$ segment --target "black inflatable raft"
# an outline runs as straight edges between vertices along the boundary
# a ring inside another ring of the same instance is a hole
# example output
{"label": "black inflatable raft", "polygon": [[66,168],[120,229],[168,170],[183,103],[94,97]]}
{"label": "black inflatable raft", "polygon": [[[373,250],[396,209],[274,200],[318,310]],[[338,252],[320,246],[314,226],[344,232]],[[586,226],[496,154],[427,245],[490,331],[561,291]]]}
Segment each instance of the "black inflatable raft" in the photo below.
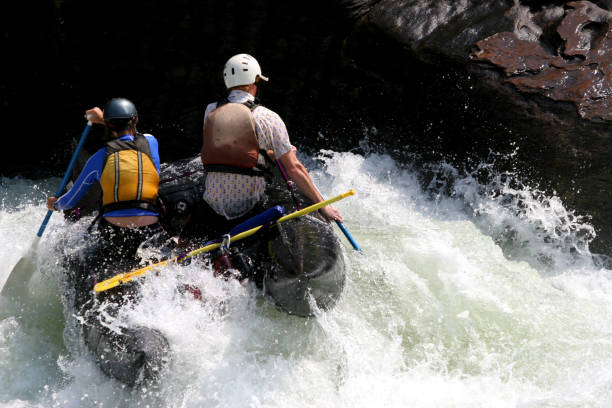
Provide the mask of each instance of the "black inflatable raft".
{"label": "black inflatable raft", "polygon": [[[273,225],[231,246],[229,253],[216,251],[205,254],[216,265],[220,265],[219,276],[251,280],[280,308],[290,314],[305,317],[315,315],[318,311],[332,309],[342,294],[345,282],[345,269],[343,249],[331,225],[314,213]],[[96,279],[103,279],[138,268],[140,259],[129,259],[103,268],[105,276],[92,277],[90,272],[92,263],[103,265],[108,260],[96,249],[96,241],[93,235],[88,246],[78,254],[68,257],[65,261],[70,275],[67,280],[72,286],[72,302],[81,322],[83,338],[102,370],[108,375],[130,385],[149,379],[155,379],[162,371],[169,358],[169,343],[160,331],[145,327],[123,327],[118,330],[106,321],[114,317],[127,299],[138,299],[137,285],[125,284],[98,294],[92,290]],[[199,157],[162,165],[160,188],[162,224],[169,235],[178,235],[188,219],[206,218],[201,203],[204,176]],[[279,172],[268,189],[265,207],[281,205],[288,214],[297,208]],[[188,237],[188,244],[193,247],[217,237],[223,226],[215,225],[208,229],[198,229],[200,235]],[[225,262],[214,262],[228,259],[231,264],[231,273],[224,271]],[[297,197],[304,206],[311,204],[302,196]],[[232,226],[228,226],[223,232],[227,234]],[[164,240],[160,239],[160,245],[165,245]]]}

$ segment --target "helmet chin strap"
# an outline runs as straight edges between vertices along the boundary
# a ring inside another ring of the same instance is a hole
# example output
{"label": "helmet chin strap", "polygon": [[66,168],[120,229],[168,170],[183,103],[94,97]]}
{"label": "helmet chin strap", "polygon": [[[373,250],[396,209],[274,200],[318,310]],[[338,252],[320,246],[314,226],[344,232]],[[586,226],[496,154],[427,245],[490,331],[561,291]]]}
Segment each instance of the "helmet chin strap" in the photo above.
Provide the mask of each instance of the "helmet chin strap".
{"label": "helmet chin strap", "polygon": [[260,98],[259,98],[261,94],[261,88],[258,84],[254,84],[256,85],[256,88],[253,96],[254,96],[256,102],[258,103],[258,102]]}
{"label": "helmet chin strap", "polygon": [[136,135],[137,129],[136,130],[137,119],[133,119],[130,123],[127,129],[125,129],[119,137],[124,136],[122,135],[130,134],[134,136]]}

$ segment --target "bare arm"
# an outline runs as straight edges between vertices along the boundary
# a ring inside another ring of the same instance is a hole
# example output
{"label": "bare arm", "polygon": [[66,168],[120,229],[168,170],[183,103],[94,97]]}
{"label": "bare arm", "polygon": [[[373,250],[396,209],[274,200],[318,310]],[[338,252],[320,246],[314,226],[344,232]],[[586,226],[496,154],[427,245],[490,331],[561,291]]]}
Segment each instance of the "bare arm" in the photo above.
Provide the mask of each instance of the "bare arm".
{"label": "bare arm", "polygon": [[[309,173],[303,164],[299,160],[296,155],[295,150],[291,150],[279,158],[282,164],[287,172],[289,177],[294,181],[298,188],[311,200],[315,203],[323,201],[323,199],[315,186]],[[320,209],[320,211],[328,221],[335,220],[342,222],[342,217],[340,212],[335,208],[329,205]]]}

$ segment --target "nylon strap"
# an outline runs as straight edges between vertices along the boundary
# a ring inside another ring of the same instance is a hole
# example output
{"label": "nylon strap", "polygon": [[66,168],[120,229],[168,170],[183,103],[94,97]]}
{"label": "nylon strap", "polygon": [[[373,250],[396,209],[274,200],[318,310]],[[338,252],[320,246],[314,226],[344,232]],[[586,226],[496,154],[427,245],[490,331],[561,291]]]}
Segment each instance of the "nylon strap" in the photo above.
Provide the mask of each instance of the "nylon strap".
{"label": "nylon strap", "polygon": [[102,214],[113,211],[121,210],[126,209],[139,208],[145,210],[153,211],[157,211],[156,205],[147,201],[137,200],[130,200],[128,201],[122,201],[108,204],[102,207]]}

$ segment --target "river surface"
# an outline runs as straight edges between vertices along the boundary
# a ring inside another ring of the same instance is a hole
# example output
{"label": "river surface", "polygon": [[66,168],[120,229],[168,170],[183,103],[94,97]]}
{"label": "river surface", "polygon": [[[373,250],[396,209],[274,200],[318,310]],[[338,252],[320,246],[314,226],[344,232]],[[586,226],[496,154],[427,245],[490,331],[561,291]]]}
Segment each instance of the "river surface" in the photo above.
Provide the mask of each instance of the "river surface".
{"label": "river surface", "polygon": [[[143,300],[122,312],[124,320],[160,329],[171,342],[172,361],[157,387],[127,388],[101,373],[80,339],[77,320],[67,303],[65,273],[60,263],[63,254],[77,250],[90,218],[71,224],[55,213],[33,258],[37,268],[30,287],[36,297],[19,306],[0,297],[0,407],[510,407],[612,407],[612,274],[601,257],[591,253],[588,245],[594,233],[587,221],[566,209],[557,196],[545,194],[507,174],[497,173],[484,164],[477,173],[465,174],[442,162],[418,170],[399,165],[387,155],[325,152],[319,156],[303,158],[324,196],[332,196],[354,188],[357,194],[337,203],[346,225],[365,253],[355,253],[337,228],[345,250],[348,280],[342,297],[334,309],[309,319],[286,315],[252,287],[213,278],[211,272],[198,260],[186,267],[171,266],[142,280]],[[44,198],[57,188],[60,179],[33,180],[1,178],[0,187],[0,284],[20,258],[31,253],[32,241],[45,214]],[[177,291],[178,283],[194,283],[203,290],[204,302]]]}

